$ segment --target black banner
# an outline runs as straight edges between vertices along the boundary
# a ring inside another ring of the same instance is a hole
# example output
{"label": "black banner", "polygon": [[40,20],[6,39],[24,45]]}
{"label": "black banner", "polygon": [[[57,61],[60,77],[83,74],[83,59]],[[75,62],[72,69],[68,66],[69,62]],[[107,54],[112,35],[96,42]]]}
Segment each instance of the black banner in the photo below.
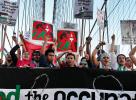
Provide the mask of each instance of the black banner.
{"label": "black banner", "polygon": [[25,69],[11,68],[0,68],[0,88],[11,89],[15,89],[16,85],[20,85],[21,87],[21,89],[40,88],[44,88],[45,87],[45,83],[47,83],[47,75],[49,80],[47,85],[46,88],[79,88],[94,89],[113,90],[122,90],[122,89],[126,91],[128,90],[130,91],[134,91],[136,90],[135,86],[136,88],[136,72],[134,71],[124,71],[126,72],[112,71],[101,70],[91,69],[70,68],[56,69],[46,69],[42,68],[36,69],[23,68]]}

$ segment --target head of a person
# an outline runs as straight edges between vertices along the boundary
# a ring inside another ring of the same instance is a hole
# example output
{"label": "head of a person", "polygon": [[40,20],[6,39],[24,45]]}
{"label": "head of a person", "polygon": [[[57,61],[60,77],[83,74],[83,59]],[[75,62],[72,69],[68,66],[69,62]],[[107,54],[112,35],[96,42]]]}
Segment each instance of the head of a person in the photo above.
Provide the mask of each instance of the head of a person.
{"label": "head of a person", "polygon": [[25,60],[29,60],[30,56],[29,52],[24,52],[22,56],[23,59]]}
{"label": "head of a person", "polygon": [[126,63],[125,64],[127,68],[133,68],[133,63],[131,59],[129,58],[131,57],[126,57]]}
{"label": "head of a person", "polygon": [[1,58],[0,60],[0,65],[4,64],[3,63],[3,60]]}
{"label": "head of a person", "polygon": [[88,68],[88,66],[87,59],[84,57],[82,57],[79,65],[82,69],[84,67]]}
{"label": "head of a person", "polygon": [[66,32],[65,32],[64,31],[60,37],[60,39],[68,38],[67,37],[66,33],[67,34]]}
{"label": "head of a person", "polygon": [[47,51],[45,53],[45,57],[46,57],[48,62],[53,62],[55,55],[54,50],[52,49],[47,49]]}
{"label": "head of a person", "polygon": [[100,60],[103,66],[109,66],[110,64],[110,58],[108,54],[109,53],[104,52],[106,53],[102,53],[100,57]]}
{"label": "head of a person", "polygon": [[12,63],[12,58],[10,54],[8,53],[6,56],[6,61],[10,63],[11,61]]}
{"label": "head of a person", "polygon": [[126,62],[126,56],[123,54],[119,54],[117,57],[117,63],[122,66],[125,66]]}
{"label": "head of a person", "polygon": [[101,54],[105,53],[105,51],[101,49],[99,50],[98,50],[97,55],[97,59],[99,62],[101,58]]}
{"label": "head of a person", "polygon": [[32,55],[32,59],[37,62],[39,62],[40,56],[40,51],[36,50],[38,51],[33,51]]}
{"label": "head of a person", "polygon": [[75,61],[76,57],[75,59],[75,54],[71,53],[68,53],[66,56],[66,63],[67,63],[69,67],[74,67],[75,65]]}

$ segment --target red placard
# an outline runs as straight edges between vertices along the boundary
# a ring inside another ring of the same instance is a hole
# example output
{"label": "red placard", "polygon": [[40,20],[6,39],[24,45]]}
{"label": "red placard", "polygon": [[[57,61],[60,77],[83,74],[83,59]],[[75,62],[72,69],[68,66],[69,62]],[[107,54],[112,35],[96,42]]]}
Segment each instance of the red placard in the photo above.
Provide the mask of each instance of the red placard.
{"label": "red placard", "polygon": [[35,40],[44,40],[44,37],[47,36],[49,37],[49,40],[47,41],[52,42],[53,40],[53,28],[52,24],[47,23],[39,21],[33,21],[33,26],[32,35],[32,39]]}
{"label": "red placard", "polygon": [[57,50],[59,52],[63,52],[68,50],[72,50],[73,52],[77,52],[77,36],[78,32],[73,30],[69,30],[63,29],[62,30],[58,30],[57,33],[57,43],[58,41]]}

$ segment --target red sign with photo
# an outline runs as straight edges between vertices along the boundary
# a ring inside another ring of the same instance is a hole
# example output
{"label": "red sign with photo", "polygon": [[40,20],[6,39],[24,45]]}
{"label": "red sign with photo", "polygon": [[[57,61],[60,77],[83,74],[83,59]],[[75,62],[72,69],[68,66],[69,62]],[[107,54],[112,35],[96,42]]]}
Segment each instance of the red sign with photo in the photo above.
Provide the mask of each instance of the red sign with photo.
{"label": "red sign with photo", "polygon": [[78,32],[77,31],[69,30],[63,29],[65,30],[61,29],[63,30],[58,30],[57,33],[57,43],[58,41],[57,50],[59,52],[63,52],[68,50],[72,50],[73,52],[77,52],[77,36]]}
{"label": "red sign with photo", "polygon": [[44,40],[44,37],[47,36],[49,37],[49,40],[48,41],[52,42],[53,40],[53,28],[52,24],[47,23],[39,21],[33,21],[33,26],[32,35],[32,39],[35,40]]}

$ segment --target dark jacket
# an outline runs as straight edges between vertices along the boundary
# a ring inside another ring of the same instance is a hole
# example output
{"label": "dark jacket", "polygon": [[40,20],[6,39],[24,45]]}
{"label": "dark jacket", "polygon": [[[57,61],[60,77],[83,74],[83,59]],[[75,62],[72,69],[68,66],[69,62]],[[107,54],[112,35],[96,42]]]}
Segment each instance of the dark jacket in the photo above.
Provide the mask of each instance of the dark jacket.
{"label": "dark jacket", "polygon": [[43,55],[41,55],[40,58],[39,63],[39,67],[44,67],[55,68],[54,64],[46,60],[48,59]]}
{"label": "dark jacket", "polygon": [[16,54],[14,53],[20,48],[19,45],[14,46],[10,51],[10,53],[13,63],[10,65],[13,66],[15,67],[17,63],[18,59]]}

